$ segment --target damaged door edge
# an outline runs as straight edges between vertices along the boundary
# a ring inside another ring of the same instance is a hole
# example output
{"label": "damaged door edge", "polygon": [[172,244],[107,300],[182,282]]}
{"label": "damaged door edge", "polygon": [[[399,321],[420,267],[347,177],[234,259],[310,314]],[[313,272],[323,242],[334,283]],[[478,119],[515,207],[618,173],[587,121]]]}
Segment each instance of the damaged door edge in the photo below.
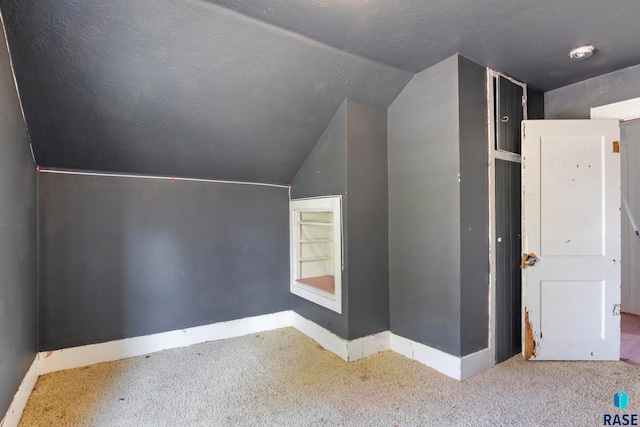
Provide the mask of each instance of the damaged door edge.
{"label": "damaged door edge", "polygon": [[535,340],[533,331],[529,317],[528,309],[524,306],[524,316],[523,339],[523,357],[525,360],[529,360],[532,358],[536,358],[536,351],[539,343]]}

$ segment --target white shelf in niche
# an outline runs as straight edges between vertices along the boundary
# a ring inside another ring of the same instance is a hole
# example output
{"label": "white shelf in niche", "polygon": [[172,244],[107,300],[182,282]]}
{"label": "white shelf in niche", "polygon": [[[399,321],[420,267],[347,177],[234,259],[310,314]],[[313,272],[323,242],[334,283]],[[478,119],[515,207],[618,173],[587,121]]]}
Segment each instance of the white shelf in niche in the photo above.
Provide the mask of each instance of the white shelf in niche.
{"label": "white shelf in niche", "polygon": [[338,313],[342,312],[342,289],[341,285],[342,257],[341,196],[336,196],[317,198],[291,200],[290,205],[290,213],[291,241],[290,245],[291,257],[290,264],[291,270],[290,292]]}

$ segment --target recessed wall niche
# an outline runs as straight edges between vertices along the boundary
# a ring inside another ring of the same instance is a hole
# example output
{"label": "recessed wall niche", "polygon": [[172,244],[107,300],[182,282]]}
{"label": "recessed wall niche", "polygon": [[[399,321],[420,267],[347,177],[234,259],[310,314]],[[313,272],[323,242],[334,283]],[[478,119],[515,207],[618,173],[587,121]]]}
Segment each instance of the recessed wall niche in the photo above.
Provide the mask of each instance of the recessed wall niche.
{"label": "recessed wall niche", "polygon": [[342,256],[341,196],[294,200],[290,201],[291,247],[291,278],[290,291],[294,294],[334,311],[338,313],[342,313],[342,288],[341,284]]}

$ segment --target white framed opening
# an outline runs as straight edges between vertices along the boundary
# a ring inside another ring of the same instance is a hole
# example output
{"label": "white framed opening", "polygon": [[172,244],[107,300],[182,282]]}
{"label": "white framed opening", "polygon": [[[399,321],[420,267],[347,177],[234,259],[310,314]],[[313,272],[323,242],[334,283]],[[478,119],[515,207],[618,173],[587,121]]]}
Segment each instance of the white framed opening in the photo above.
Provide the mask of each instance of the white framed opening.
{"label": "white framed opening", "polygon": [[342,262],[342,229],[341,196],[336,196],[319,198],[291,200],[290,205],[290,271],[291,275],[290,292],[338,313],[342,314],[342,288],[341,284]]}
{"label": "white framed opening", "polygon": [[640,274],[637,261],[640,251],[634,229],[633,221],[637,223],[639,218],[638,211],[638,195],[640,191],[638,187],[638,174],[634,168],[640,153],[637,141],[625,140],[622,131],[622,127],[625,123],[640,120],[640,98],[634,98],[610,104],[590,108],[590,116],[591,120],[610,119],[618,119],[621,126],[621,138],[619,147],[621,158],[621,184],[622,196],[621,211],[622,233],[621,284],[621,312],[640,316],[640,283],[637,279]]}

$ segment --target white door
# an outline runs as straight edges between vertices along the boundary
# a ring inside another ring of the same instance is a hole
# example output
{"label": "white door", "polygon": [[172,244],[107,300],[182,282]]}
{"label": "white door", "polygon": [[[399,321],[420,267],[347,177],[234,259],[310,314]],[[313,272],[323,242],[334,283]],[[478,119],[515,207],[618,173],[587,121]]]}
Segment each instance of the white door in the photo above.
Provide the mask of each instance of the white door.
{"label": "white door", "polygon": [[619,305],[620,301],[621,215],[619,133],[618,120],[540,120],[522,122],[522,171],[523,321],[523,355],[526,359],[549,360],[619,360],[620,342],[620,326]]}

